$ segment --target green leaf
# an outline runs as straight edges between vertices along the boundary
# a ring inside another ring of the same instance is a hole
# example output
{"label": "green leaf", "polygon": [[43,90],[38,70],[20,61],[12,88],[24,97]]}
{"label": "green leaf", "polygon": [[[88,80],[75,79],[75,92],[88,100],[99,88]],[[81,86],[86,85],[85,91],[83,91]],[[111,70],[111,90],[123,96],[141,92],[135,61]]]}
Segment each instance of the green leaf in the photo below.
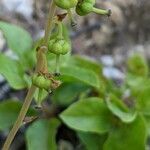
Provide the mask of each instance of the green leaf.
{"label": "green leaf", "polygon": [[146,116],[146,114],[144,117],[146,121],[147,131],[149,137],[150,135],[150,116]]}
{"label": "green leaf", "polygon": [[149,98],[150,94],[150,85],[149,87],[142,89],[141,90],[138,94],[136,98],[137,98],[137,106],[139,111],[141,112],[145,115],[146,115],[150,116],[150,96]]}
{"label": "green leaf", "polygon": [[70,128],[81,131],[99,133],[104,133],[110,130],[111,126],[111,122],[112,116],[110,112],[103,101],[101,99],[97,98],[87,98],[89,99],[84,99],[77,102],[73,104],[62,113],[61,113],[60,117],[64,123],[70,127]]}
{"label": "green leaf", "polygon": [[[14,123],[17,118],[18,115],[21,109],[22,105],[22,103],[18,101],[11,100],[7,100],[5,101],[0,103],[0,130],[5,130],[11,127]],[[30,116],[37,114],[36,113],[33,109],[29,109],[28,113],[26,114]]]}
{"label": "green leaf", "polygon": [[25,78],[24,73],[19,63],[19,62],[16,61],[2,54],[0,54],[0,63],[1,65],[0,70],[0,74],[2,74],[6,79],[9,83],[11,87],[13,87],[15,89],[21,89],[27,87],[27,84],[24,78],[24,76]]}
{"label": "green leaf", "polygon": [[140,93],[142,89],[143,90],[148,87],[150,87],[150,80],[147,78],[139,77],[129,74],[128,74],[126,78],[126,83],[129,88],[130,88],[131,92],[131,94],[135,96],[139,94],[139,91]]}
{"label": "green leaf", "polygon": [[111,112],[116,116],[122,120],[120,121],[122,121],[126,123],[128,123],[134,121],[137,115],[137,112],[133,110],[129,110],[127,106],[122,102],[123,101],[119,99],[113,95],[110,95],[108,99],[106,101],[108,107]]}
{"label": "green leaf", "polygon": [[148,74],[148,70],[149,72],[148,67],[148,62],[147,64],[146,59],[139,54],[134,54],[133,56],[128,59],[128,69],[130,73],[136,75],[134,76],[139,76],[146,77]]}
{"label": "green leaf", "polygon": [[30,35],[27,31],[20,27],[15,25],[0,21],[0,31],[1,29],[3,33],[5,38],[6,38],[7,43],[9,48],[20,58],[21,62],[20,62],[25,69],[32,69],[35,63],[35,53],[33,49],[32,50],[32,46],[33,42],[32,39]]}
{"label": "green leaf", "polygon": [[100,88],[100,80],[98,75],[94,72],[93,71],[78,67],[72,66],[67,66],[67,65],[61,68],[61,75],[62,73],[61,79],[64,81],[79,81],[84,83],[95,88]]}
{"label": "green leaf", "polygon": [[146,143],[147,137],[146,126],[144,118],[142,116],[138,116],[132,123],[128,124],[122,124],[118,127],[116,127],[113,131],[109,133],[109,136],[107,140],[104,145],[104,150],[145,150]]}
{"label": "green leaf", "polygon": [[80,94],[88,89],[89,88],[84,85],[79,83],[63,83],[60,87],[55,90],[52,96],[52,100],[55,104],[63,106],[67,106],[73,102]]}
{"label": "green leaf", "polygon": [[9,48],[10,48],[20,56],[27,50],[29,50],[32,46],[32,39],[28,32],[27,32],[23,29],[18,26],[14,25],[4,22],[0,21],[0,28],[2,31],[7,41]]}
{"label": "green leaf", "polygon": [[24,53],[22,53],[22,56],[20,56],[19,60],[22,66],[23,69],[24,67],[24,70],[29,70],[30,71],[35,67],[36,61],[36,51],[35,53],[34,49],[31,49],[29,50]]}
{"label": "green leaf", "polygon": [[102,67],[99,63],[92,59],[88,57],[76,55],[74,56],[72,56],[69,61],[72,65],[73,65],[87,69],[89,69],[93,71],[98,75],[101,75],[102,73]]}
{"label": "green leaf", "polygon": [[128,75],[127,80],[128,81],[126,81],[129,88],[131,92],[131,95],[135,98],[136,102],[136,106],[138,110],[139,111],[146,115],[150,115],[150,100],[149,96],[150,86],[150,82],[149,78],[136,77],[134,76]]}
{"label": "green leaf", "polygon": [[57,128],[59,127],[60,123],[57,119],[51,119],[50,121],[46,120],[39,120],[35,122],[28,128],[26,133],[27,147],[28,150],[57,150],[56,139]]}
{"label": "green leaf", "polygon": [[81,141],[82,141],[86,148],[86,150],[102,150],[103,149],[103,145],[107,137],[106,135],[101,135],[89,133],[83,132],[78,132],[78,135]]}

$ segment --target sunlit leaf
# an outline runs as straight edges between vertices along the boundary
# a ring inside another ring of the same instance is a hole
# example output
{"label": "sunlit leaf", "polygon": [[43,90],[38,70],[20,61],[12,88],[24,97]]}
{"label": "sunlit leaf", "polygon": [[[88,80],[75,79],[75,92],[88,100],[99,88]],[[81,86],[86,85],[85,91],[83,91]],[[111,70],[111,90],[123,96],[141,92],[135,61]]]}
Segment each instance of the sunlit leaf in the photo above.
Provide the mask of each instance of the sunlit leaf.
{"label": "sunlit leaf", "polygon": [[35,62],[35,55],[33,50],[32,47],[33,42],[31,37],[29,33],[27,31],[20,27],[15,25],[0,21],[0,31],[1,29],[3,33],[9,47],[16,55],[18,55],[21,61],[21,63],[24,68],[32,68]]}
{"label": "sunlit leaf", "polygon": [[7,41],[9,47],[20,56],[27,50],[31,48],[32,46],[32,39],[28,32],[27,32],[23,29],[18,26],[14,25],[4,22],[0,21],[0,28],[2,31]]}
{"label": "sunlit leaf", "polygon": [[25,79],[24,71],[23,71],[21,66],[20,65],[17,61],[13,60],[10,58],[2,54],[0,54],[0,65],[1,63],[0,70],[0,74],[2,74],[3,75],[10,85],[12,87],[16,89],[21,89],[27,87],[27,83]]}

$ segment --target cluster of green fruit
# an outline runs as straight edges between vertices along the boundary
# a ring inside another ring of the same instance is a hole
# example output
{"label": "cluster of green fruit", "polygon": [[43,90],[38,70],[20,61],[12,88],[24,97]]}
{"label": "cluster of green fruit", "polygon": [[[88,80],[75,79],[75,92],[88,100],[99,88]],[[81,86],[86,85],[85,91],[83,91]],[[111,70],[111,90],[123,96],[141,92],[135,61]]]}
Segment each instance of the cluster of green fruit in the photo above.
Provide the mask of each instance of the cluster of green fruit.
{"label": "cluster of green fruit", "polygon": [[[64,9],[68,11],[68,16],[69,14],[72,24],[73,22],[73,20],[70,8],[76,8],[76,13],[81,16],[87,15],[88,14],[92,12],[99,13],[97,14],[105,15],[109,16],[111,12],[110,10],[106,10],[100,9],[94,7],[95,3],[95,0],[54,0],[54,3],[60,8]],[[63,36],[62,32],[63,32],[62,22],[58,19],[55,23],[58,27],[58,32],[56,37],[50,38],[48,46],[48,51],[56,55],[56,74],[59,74],[59,61],[60,55],[64,55],[68,53],[71,49],[71,45],[70,44]]]}
{"label": "cluster of green fruit", "polygon": [[[48,52],[52,53],[56,55],[56,59],[55,74],[58,75],[60,74],[59,67],[59,63],[60,55],[66,55],[71,49],[71,44],[64,38],[63,33],[63,24],[61,19],[57,18],[54,22],[58,30],[57,34],[55,36],[51,36],[49,41],[48,44]],[[97,14],[105,15],[109,16],[111,12],[108,10],[99,9],[94,7],[95,3],[95,0],[54,0],[54,3],[60,8],[64,9],[68,11],[68,15],[70,15],[70,17],[72,20],[71,8],[75,8],[77,14],[81,16],[87,15],[88,14],[92,12],[99,13]],[[38,100],[41,104],[41,97],[43,90],[50,92],[50,91],[53,87],[53,85],[52,80],[48,78],[43,75],[35,74],[32,78],[32,84],[37,87],[38,87],[39,91],[38,98],[39,96]]]}
{"label": "cluster of green fruit", "polygon": [[95,8],[94,6],[96,2],[95,0],[54,0],[55,4],[59,7],[63,9],[67,9],[66,10],[73,8],[76,8],[76,13],[81,16],[87,15],[88,14],[92,12],[94,12],[98,14],[110,16],[111,12],[110,10],[106,10]]}

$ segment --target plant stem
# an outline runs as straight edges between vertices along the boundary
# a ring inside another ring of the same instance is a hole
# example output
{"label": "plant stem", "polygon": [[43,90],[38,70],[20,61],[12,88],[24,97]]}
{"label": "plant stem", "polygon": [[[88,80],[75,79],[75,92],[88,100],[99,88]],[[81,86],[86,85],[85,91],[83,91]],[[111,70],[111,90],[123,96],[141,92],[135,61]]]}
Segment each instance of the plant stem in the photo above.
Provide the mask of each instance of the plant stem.
{"label": "plant stem", "polygon": [[59,66],[60,56],[61,55],[56,55],[56,68],[55,72],[56,74],[60,74]]}
{"label": "plant stem", "polygon": [[[32,101],[34,94],[36,90],[36,87],[32,85],[29,90],[26,97],[23,105],[21,109],[17,119],[7,138],[2,149],[3,150],[9,150],[11,144],[17,132],[22,124],[26,114]],[[51,32],[53,17],[54,16],[56,7],[53,0],[52,0],[50,6],[47,22],[45,30],[45,33],[43,45],[47,48],[49,37],[50,32]],[[38,61],[35,72],[41,71],[39,70],[43,67],[45,66],[42,66],[46,64],[41,65],[40,61],[41,62],[45,62],[40,58],[44,58],[39,56],[37,58],[37,63]],[[44,48],[41,48],[38,50],[42,52],[40,53],[39,51],[38,55],[44,54],[43,49]]]}
{"label": "plant stem", "polygon": [[39,87],[38,96],[37,107],[40,108],[41,108],[41,103],[42,99],[43,89],[40,89]]}
{"label": "plant stem", "polygon": [[2,149],[3,150],[8,150],[17,132],[22,124],[22,123],[27,112],[32,100],[34,93],[36,89],[36,87],[32,86],[30,87],[32,88],[30,88],[26,97],[23,105],[20,111],[18,118],[15,123],[8,136]]}
{"label": "plant stem", "polygon": [[111,14],[111,10],[109,8],[108,10],[100,9],[93,7],[93,12],[97,13],[97,14],[110,16]]}
{"label": "plant stem", "polygon": [[73,18],[72,14],[71,9],[69,9],[67,10],[69,18],[71,22],[71,25],[72,27],[76,25],[76,24]]}
{"label": "plant stem", "polygon": [[58,21],[57,25],[58,23],[58,38],[61,39],[63,38],[63,31],[62,22]]}
{"label": "plant stem", "polygon": [[45,30],[44,40],[43,45],[47,46],[48,44],[48,42],[51,30],[53,23],[53,18],[55,13],[56,7],[56,6],[53,0],[52,0],[50,5],[50,9],[49,10],[51,11],[49,11],[46,25]]}

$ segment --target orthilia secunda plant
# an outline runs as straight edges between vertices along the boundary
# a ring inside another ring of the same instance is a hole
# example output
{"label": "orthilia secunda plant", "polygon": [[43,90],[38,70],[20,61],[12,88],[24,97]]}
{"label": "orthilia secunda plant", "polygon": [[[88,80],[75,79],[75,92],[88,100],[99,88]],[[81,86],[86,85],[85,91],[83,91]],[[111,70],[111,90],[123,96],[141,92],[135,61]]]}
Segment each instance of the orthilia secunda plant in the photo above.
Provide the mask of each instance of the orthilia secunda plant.
{"label": "orthilia secunda plant", "polygon": [[[111,11],[109,9],[107,10],[95,8],[95,0],[51,0],[48,16],[45,29],[45,34],[42,41],[38,47],[36,52],[37,62],[35,69],[35,71],[31,79],[32,81],[31,87],[29,89],[24,102],[17,119],[6,140],[2,149],[3,150],[8,150],[16,134],[19,129],[23,124],[23,121],[25,117],[33,98],[35,93],[37,89],[39,90],[38,97],[38,105],[41,105],[42,99],[42,95],[43,91],[47,91],[49,93],[53,90],[57,89],[61,83],[59,80],[56,80],[55,75],[60,75],[59,64],[59,59],[61,55],[66,55],[70,50],[71,52],[71,46],[69,42],[63,37],[63,21],[67,16],[71,22],[72,25],[75,25],[73,15],[72,16],[73,10],[77,15],[82,16],[84,16],[94,12],[95,13],[106,16],[110,16],[111,15]],[[52,53],[56,55],[56,66],[55,73],[52,73],[48,71],[47,58],[46,56],[48,53]],[[57,14],[56,16],[56,9],[58,8],[64,10],[64,14]],[[56,36],[51,36],[51,32],[54,26],[57,30]]]}

